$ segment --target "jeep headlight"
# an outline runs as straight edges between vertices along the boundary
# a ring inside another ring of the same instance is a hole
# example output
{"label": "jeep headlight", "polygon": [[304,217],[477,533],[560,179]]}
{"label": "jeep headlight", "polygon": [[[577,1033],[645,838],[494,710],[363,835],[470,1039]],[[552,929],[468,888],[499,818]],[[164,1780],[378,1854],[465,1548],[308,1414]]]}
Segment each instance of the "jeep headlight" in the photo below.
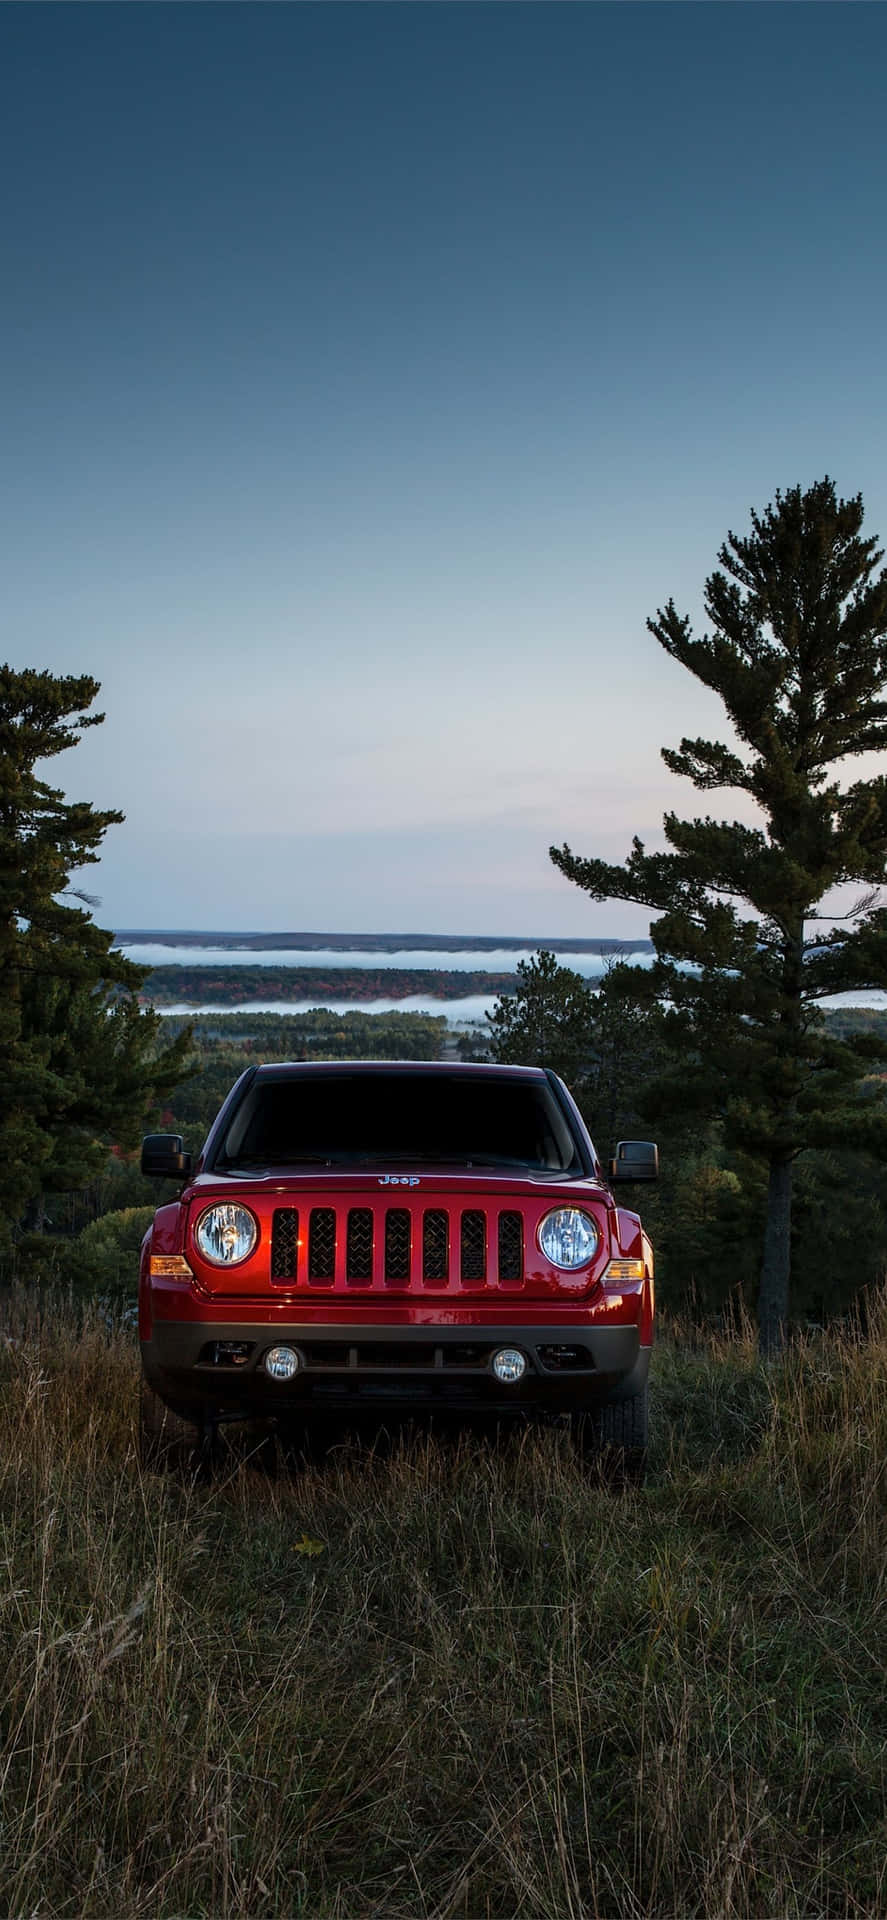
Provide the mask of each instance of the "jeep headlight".
{"label": "jeep headlight", "polygon": [[198,1219],[195,1231],[195,1238],[198,1249],[208,1262],[217,1266],[228,1266],[243,1262],[253,1251],[258,1241],[258,1226],[253,1214],[239,1203],[216,1203],[204,1211]]}
{"label": "jeep headlight", "polygon": [[600,1233],[594,1218],[582,1209],[571,1207],[555,1209],[545,1216],[540,1225],[538,1235],[540,1247],[548,1260],[557,1267],[568,1270],[576,1269],[592,1261],[600,1245]]}

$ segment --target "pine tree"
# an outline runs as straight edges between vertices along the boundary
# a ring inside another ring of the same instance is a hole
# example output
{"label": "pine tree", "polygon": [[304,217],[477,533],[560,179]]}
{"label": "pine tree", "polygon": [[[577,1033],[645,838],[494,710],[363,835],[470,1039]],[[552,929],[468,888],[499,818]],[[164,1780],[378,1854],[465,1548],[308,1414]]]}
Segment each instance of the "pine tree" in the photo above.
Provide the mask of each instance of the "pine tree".
{"label": "pine tree", "polygon": [[89,676],[61,676],[0,666],[0,1229],[6,1239],[28,1210],[39,1220],[44,1194],[84,1184],[101,1166],[109,1143],[133,1144],[146,1112],[180,1079],[190,1044],[186,1033],[171,1048],[158,1048],[159,1017],[140,1008],[136,997],[146,973],[113,948],[113,936],[93,922],[85,895],[71,892],[71,873],[97,860],[104,832],[123,815],[66,798],[35,775],[35,766],[77,744],[84,728],[100,724],[104,715],[87,713],[100,688]]}
{"label": "pine tree", "polygon": [[499,996],[487,1017],[490,1027],[490,1054],[496,1062],[550,1067],[571,1084],[582,1079],[589,1064],[596,991],[574,970],[559,964],[553,952],[542,950],[528,962],[518,961],[518,986],[515,993]]}
{"label": "pine tree", "polygon": [[[765,1162],[768,1190],[759,1297],[760,1340],[765,1354],[782,1344],[789,1310],[792,1169],[806,1147],[852,1147],[887,1158],[887,1119],[880,1103],[859,1100],[859,1082],[865,1063],[887,1057],[885,1044],[871,1033],[829,1035],[818,1008],[822,998],[843,990],[887,986],[887,914],[877,892],[887,878],[887,780],[877,773],[848,783],[833,776],[853,758],[887,746],[887,574],[875,539],[862,537],[862,496],[840,501],[828,476],[809,489],[780,492],[743,538],[729,532],[704,592],[711,632],[698,639],[671,600],[647,626],[666,651],[721,697],[736,745],[694,738],[662,753],[667,766],[702,790],[736,789],[755,802],[760,824],[665,815],[666,852],[648,853],[637,838],[623,867],[552,848],[554,864],[594,898],[638,902],[659,916],[650,927],[657,958],[645,977],[633,968],[632,994],[670,1009],[670,1038],[681,1051],[680,1098],[723,1119],[725,1141]],[[850,881],[866,890],[843,917],[829,911],[831,890]]]}

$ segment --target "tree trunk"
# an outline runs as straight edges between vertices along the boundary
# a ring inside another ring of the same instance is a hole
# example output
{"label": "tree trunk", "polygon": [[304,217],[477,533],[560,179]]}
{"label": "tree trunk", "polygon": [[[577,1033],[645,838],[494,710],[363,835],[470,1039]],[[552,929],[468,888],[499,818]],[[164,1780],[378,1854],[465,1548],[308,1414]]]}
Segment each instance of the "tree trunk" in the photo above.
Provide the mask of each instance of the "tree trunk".
{"label": "tree trunk", "polygon": [[793,1160],[786,1157],[773,1157],[770,1164],[767,1212],[758,1306],[759,1348],[762,1357],[770,1357],[784,1346],[789,1301],[791,1205]]}

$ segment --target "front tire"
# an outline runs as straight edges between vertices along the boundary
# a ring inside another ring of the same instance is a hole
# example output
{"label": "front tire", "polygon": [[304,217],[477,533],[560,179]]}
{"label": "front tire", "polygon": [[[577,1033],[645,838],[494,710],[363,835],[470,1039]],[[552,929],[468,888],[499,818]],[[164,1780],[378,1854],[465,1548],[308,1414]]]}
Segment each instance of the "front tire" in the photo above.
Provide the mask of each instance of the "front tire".
{"label": "front tire", "polygon": [[599,1404],[572,1418],[572,1429],[584,1456],[598,1462],[608,1473],[640,1481],[645,1471],[649,1427],[648,1388],[646,1384],[640,1392],[628,1397]]}
{"label": "front tire", "polygon": [[182,1467],[191,1472],[197,1471],[207,1461],[211,1432],[204,1421],[192,1421],[177,1413],[166,1404],[143,1376],[140,1391],[139,1454],[142,1465],[149,1470],[160,1471],[172,1467]]}

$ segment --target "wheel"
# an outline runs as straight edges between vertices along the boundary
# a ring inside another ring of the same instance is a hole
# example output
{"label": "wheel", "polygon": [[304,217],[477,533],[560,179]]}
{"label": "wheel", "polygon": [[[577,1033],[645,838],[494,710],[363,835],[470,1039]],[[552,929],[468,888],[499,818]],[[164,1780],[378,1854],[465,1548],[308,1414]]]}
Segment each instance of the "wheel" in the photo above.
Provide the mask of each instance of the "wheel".
{"label": "wheel", "polygon": [[194,1472],[206,1464],[212,1437],[211,1429],[205,1422],[188,1420],[169,1407],[142,1376],[140,1395],[139,1454],[143,1466],[155,1470],[171,1466],[180,1466]]}
{"label": "wheel", "polygon": [[608,1474],[640,1481],[644,1475],[648,1437],[648,1388],[646,1384],[641,1392],[632,1396],[595,1405],[572,1417],[571,1426],[583,1455],[601,1465]]}

